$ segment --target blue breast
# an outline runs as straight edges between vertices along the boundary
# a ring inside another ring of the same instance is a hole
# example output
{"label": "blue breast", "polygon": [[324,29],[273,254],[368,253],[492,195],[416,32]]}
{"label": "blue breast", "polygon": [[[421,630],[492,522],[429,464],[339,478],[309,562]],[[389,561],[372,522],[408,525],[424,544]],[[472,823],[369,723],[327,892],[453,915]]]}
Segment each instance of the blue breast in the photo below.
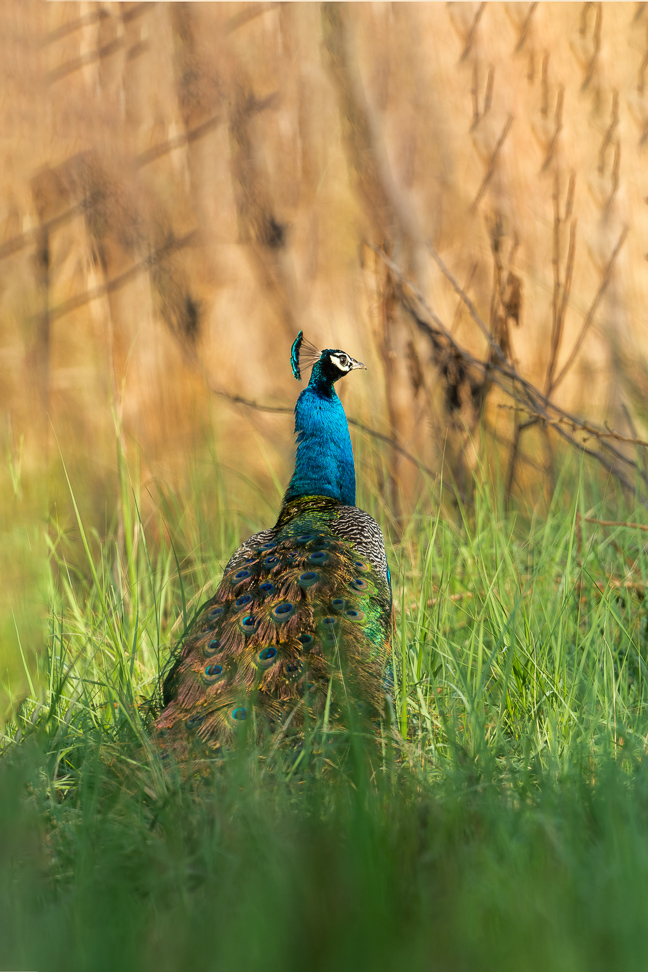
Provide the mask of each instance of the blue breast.
{"label": "blue breast", "polygon": [[355,506],[355,472],[352,448],[344,409],[331,383],[319,381],[314,373],[309,385],[300,395],[295,408],[295,430],[297,434],[297,448],[295,470],[285,495],[285,501],[308,495],[318,495],[332,497],[344,505]]}

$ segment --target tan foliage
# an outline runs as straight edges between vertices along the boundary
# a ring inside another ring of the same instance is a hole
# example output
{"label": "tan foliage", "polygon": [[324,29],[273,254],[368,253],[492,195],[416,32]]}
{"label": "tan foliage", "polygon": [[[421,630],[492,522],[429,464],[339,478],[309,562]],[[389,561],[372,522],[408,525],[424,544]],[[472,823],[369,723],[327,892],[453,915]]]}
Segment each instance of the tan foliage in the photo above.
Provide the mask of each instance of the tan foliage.
{"label": "tan foliage", "polygon": [[[292,454],[289,418],[231,405],[213,391],[289,408],[298,390],[290,376],[287,351],[298,327],[320,346],[339,346],[368,362],[370,373],[343,390],[349,413],[387,436],[425,465],[438,470],[444,453],[460,483],[469,473],[483,410],[499,436],[516,442],[521,418],[500,409],[489,384],[472,386],[456,360],[443,361],[403,307],[392,275],[364,244],[377,245],[415,283],[461,345],[486,361],[488,343],[425,247],[428,240],[443,257],[508,359],[527,378],[570,410],[623,427],[626,406],[644,426],[648,211],[644,153],[648,130],[648,15],[642,4],[553,4],[47,3],[27,0],[1,8],[3,115],[0,137],[0,356],[2,408],[24,440],[26,469],[45,473],[55,458],[54,431],[67,457],[99,485],[114,462],[113,406],[120,420],[124,448],[135,442],[143,455],[142,474],[178,479],[189,455],[201,452],[214,436],[225,462],[258,480],[268,475],[258,437],[273,444],[267,459],[281,482],[287,481]],[[416,496],[418,467],[396,449],[389,458],[391,509]]]}

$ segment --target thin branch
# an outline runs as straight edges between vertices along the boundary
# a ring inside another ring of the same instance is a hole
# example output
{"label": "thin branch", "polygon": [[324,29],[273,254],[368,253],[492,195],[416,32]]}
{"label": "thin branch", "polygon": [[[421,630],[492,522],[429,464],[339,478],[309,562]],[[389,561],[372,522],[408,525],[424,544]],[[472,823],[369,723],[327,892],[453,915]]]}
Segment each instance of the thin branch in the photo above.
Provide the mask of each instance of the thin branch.
{"label": "thin branch", "polygon": [[[594,48],[582,86],[582,91],[587,87],[593,75],[596,64],[600,53],[601,45],[601,32],[603,11],[602,10],[602,3],[596,3],[595,21],[593,34]],[[583,22],[581,29],[581,34],[585,34],[585,23]],[[584,5],[587,8],[589,4]]]}
{"label": "thin branch", "polygon": [[567,304],[570,295],[575,255],[576,232],[577,228],[577,221],[574,219],[571,224],[564,284],[563,285],[561,301],[559,311],[559,323],[560,329],[558,338],[557,353],[559,351],[563,330]]}
{"label": "thin branch", "polygon": [[605,154],[608,147],[611,143],[619,123],[619,104],[618,91],[614,90],[612,98],[611,115],[610,124],[605,134],[599,153],[599,158],[598,171],[602,174],[605,168]]}
{"label": "thin branch", "polygon": [[[295,407],[269,405],[227,392],[217,385],[202,363],[194,354],[187,352],[186,356],[193,367],[200,371],[210,391],[215,395],[235,405],[241,405],[259,411],[277,414],[293,414]],[[378,431],[351,417],[347,417],[348,424],[358,429],[371,437],[389,445],[420,470],[435,478],[437,473],[410,453],[394,439]]]}
{"label": "thin branch", "polygon": [[[93,194],[84,197],[53,218],[31,229],[0,244],[0,260],[7,258],[27,246],[36,243],[43,229],[50,231],[64,224],[76,215],[91,208],[94,202]],[[135,160],[137,166],[142,167],[181,146],[193,143],[205,135],[215,127],[223,122],[224,118],[221,114],[212,116],[194,128],[181,133],[173,138],[153,146],[149,149],[139,154]]]}
{"label": "thin branch", "polygon": [[522,48],[524,46],[532,19],[538,5],[538,2],[531,2],[529,10],[523,24],[514,53],[518,53]]}
{"label": "thin branch", "polygon": [[465,45],[460,58],[460,63],[464,61],[468,55],[472,46],[478,25],[486,7],[486,3],[482,2],[478,8],[470,28],[466,36]]}
{"label": "thin branch", "polygon": [[[563,335],[566,310],[572,283],[576,236],[576,220],[571,221],[570,234],[565,272],[565,278],[561,292],[560,269],[560,230],[561,226],[558,173],[556,173],[554,195],[554,245],[552,262],[554,274],[553,317],[550,360],[547,370],[545,385],[545,395],[548,396],[552,393],[555,370]],[[573,203],[574,177],[572,172],[568,188],[566,210],[570,214]]]}
{"label": "thin branch", "polygon": [[[586,447],[571,435],[565,431],[562,426],[557,424],[553,426],[558,434],[567,442],[585,454],[595,459],[609,472],[616,477],[620,484],[631,494],[635,492],[635,488],[620,470],[600,452]],[[631,461],[628,463],[639,473],[636,463]]]}
{"label": "thin branch", "polygon": [[75,215],[87,208],[91,201],[91,197],[84,197],[80,201],[53,218],[15,237],[11,238],[0,245],[0,260],[12,255],[28,245],[38,242],[39,237],[43,230],[49,231],[63,224]]}
{"label": "thin branch", "polygon": [[[492,336],[482,320],[472,302],[430,242],[426,242],[425,246],[443,273],[450,282],[458,295],[466,306],[471,316],[488,341],[491,349],[500,360],[506,359],[499,345]],[[387,265],[403,280],[401,271],[390,260]],[[375,251],[387,262],[382,251],[372,246]],[[446,330],[438,318],[435,322]],[[422,297],[417,290],[417,296]]]}
{"label": "thin branch", "polygon": [[189,129],[166,141],[153,146],[137,156],[135,160],[138,167],[144,166],[166,154],[180,147],[194,142],[201,138],[224,121],[224,115],[219,113],[210,117],[194,128]]}
{"label": "thin branch", "polygon": [[142,2],[137,3],[122,15],[122,19],[124,23],[127,23],[142,15],[156,5],[155,0],[142,0]]}
{"label": "thin branch", "polygon": [[167,254],[192,244],[197,236],[197,231],[193,230],[182,237],[174,238],[115,278],[107,282],[73,297],[53,308],[49,312],[50,321],[56,320],[98,298],[118,290],[141,272],[148,270],[162,259]]}
{"label": "thin branch", "polygon": [[620,521],[602,520],[592,517],[582,517],[582,520],[586,522],[596,524],[605,527],[617,527],[637,529],[641,531],[648,532],[648,525],[632,522]]}
{"label": "thin branch", "polygon": [[[578,429],[585,434],[600,439],[607,439],[616,440],[629,445],[633,445],[648,448],[648,440],[635,436],[628,436],[616,431],[605,428],[603,429],[591,425],[584,421],[578,420]],[[554,419],[544,419],[545,424],[553,426],[560,424],[573,424],[571,419],[562,418]],[[517,410],[520,406],[512,406],[501,403],[496,406],[501,409],[513,409]],[[531,421],[536,422],[535,417]]]}
{"label": "thin branch", "polygon": [[108,18],[110,16],[105,10],[101,9],[89,13],[73,20],[69,21],[58,28],[48,33],[41,42],[42,46],[45,46],[75,32],[85,26],[88,26],[100,20]]}
{"label": "thin branch", "polygon": [[558,140],[563,127],[562,115],[564,100],[564,87],[561,86],[557,96],[555,116],[555,126],[551,141],[548,147],[545,159],[541,168],[541,172],[545,172],[550,164],[553,157]]}
{"label": "thin branch", "polygon": [[262,15],[267,12],[280,6],[280,2],[267,2],[249,3],[238,13],[230,17],[225,26],[226,33],[231,33],[258,16]]}
{"label": "thin branch", "polygon": [[[458,344],[436,313],[430,308],[422,294],[404,275],[398,266],[379,249],[370,245],[392,271],[403,287],[401,298],[404,307],[430,339],[438,351],[455,356],[464,366],[478,371],[499,388],[510,398],[544,425],[551,426],[558,435],[574,447],[595,459],[629,491],[633,493],[635,489],[613,460],[626,464],[643,478],[637,463],[622,454],[608,442],[603,440],[611,435],[608,431],[583,422],[563,409],[545,395],[528,380],[523,378],[501,353],[485,361],[476,358]],[[591,449],[564,428],[565,424],[596,439],[603,451]],[[448,270],[447,275],[483,332],[487,333],[484,325],[469,299],[461,290]],[[405,290],[409,291],[428,317],[427,322],[406,297]],[[550,412],[564,421],[560,422],[551,416]],[[439,266],[446,272],[439,257]]]}
{"label": "thin branch", "polygon": [[[633,437],[637,438],[637,429],[627,406],[625,402],[622,402],[622,408],[627,422]],[[648,463],[645,452],[639,450],[638,457],[640,459],[642,468],[644,481],[648,481]]]}
{"label": "thin branch", "polygon": [[64,63],[58,67],[50,71],[46,76],[46,82],[52,83],[86,66],[111,55],[123,47],[125,42],[123,37],[118,37],[107,44],[92,50],[78,57]]}
{"label": "thin branch", "polygon": [[494,172],[496,162],[502,147],[513,123],[513,116],[509,115],[506,123],[493,152],[486,172],[476,196],[472,204],[473,210],[477,207],[483,195]]}
{"label": "thin branch", "polygon": [[[484,419],[484,426],[487,433],[499,444],[510,449],[512,445],[512,441],[510,439],[498,432],[494,425]],[[546,473],[546,468],[524,453],[518,452],[518,459],[529,466],[537,472]]]}
{"label": "thin branch", "polygon": [[[551,410],[576,426],[582,424],[580,419],[567,412],[547,397],[529,381],[521,376],[502,353],[498,345],[493,342],[484,323],[479,316],[474,306],[450,272],[439,258],[437,262],[469,310],[473,318],[486,335],[495,351],[499,350],[498,361],[491,359],[486,361],[476,358],[468,351],[458,344],[445,325],[428,304],[420,290],[408,280],[400,268],[378,248],[371,244],[367,244],[390,268],[403,286],[407,288],[437,327],[438,331],[449,344],[453,352],[467,364],[483,372],[494,371],[518,386],[525,395],[521,395],[503,384],[499,386],[511,397],[523,404],[531,404],[535,406],[534,410],[544,419],[548,418],[547,409]],[[412,307],[406,306],[409,314],[415,313]],[[431,244],[427,243],[428,250],[435,253]]]}
{"label": "thin branch", "polygon": [[553,383],[554,391],[563,380],[580,350],[588,331],[592,323],[599,304],[607,288],[617,256],[628,234],[627,225],[623,230],[609,260],[601,283],[584,321],[582,328],[571,353],[567,361]]}

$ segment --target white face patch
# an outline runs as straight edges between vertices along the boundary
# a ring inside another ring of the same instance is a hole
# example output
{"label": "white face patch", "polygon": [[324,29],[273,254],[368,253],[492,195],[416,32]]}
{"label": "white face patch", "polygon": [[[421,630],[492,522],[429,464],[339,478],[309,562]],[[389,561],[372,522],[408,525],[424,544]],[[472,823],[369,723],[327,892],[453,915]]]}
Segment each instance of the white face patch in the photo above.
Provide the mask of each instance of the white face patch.
{"label": "white face patch", "polygon": [[330,361],[337,366],[339,370],[345,373],[350,370],[351,360],[348,355],[342,352],[330,354]]}

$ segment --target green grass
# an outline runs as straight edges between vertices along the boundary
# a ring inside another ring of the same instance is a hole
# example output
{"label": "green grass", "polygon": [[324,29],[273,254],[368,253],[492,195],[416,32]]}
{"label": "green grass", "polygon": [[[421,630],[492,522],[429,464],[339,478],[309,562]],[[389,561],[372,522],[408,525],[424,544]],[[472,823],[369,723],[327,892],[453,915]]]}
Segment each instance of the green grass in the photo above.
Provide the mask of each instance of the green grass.
{"label": "green grass", "polygon": [[[102,538],[77,517],[75,533],[50,526],[48,649],[37,658],[23,645],[29,696],[5,730],[0,770],[0,970],[297,969],[644,970],[648,907],[647,623],[642,590],[648,575],[647,536],[635,527],[604,527],[584,521],[589,516],[640,521],[644,512],[597,500],[577,470],[567,473],[548,512],[505,512],[497,490],[478,486],[472,508],[433,505],[436,515],[411,514],[390,549],[397,617],[395,709],[403,739],[385,738],[379,766],[369,767],[361,739],[353,737],[328,759],[304,759],[297,771],[282,750],[259,755],[242,745],[218,768],[193,777],[159,764],[148,745],[146,699],[155,692],[160,668],[241,536],[264,524],[232,512],[223,485],[196,481],[185,505],[159,489],[155,513],[142,523],[140,500],[120,462],[118,519]],[[389,526],[377,493],[359,499]]]}

